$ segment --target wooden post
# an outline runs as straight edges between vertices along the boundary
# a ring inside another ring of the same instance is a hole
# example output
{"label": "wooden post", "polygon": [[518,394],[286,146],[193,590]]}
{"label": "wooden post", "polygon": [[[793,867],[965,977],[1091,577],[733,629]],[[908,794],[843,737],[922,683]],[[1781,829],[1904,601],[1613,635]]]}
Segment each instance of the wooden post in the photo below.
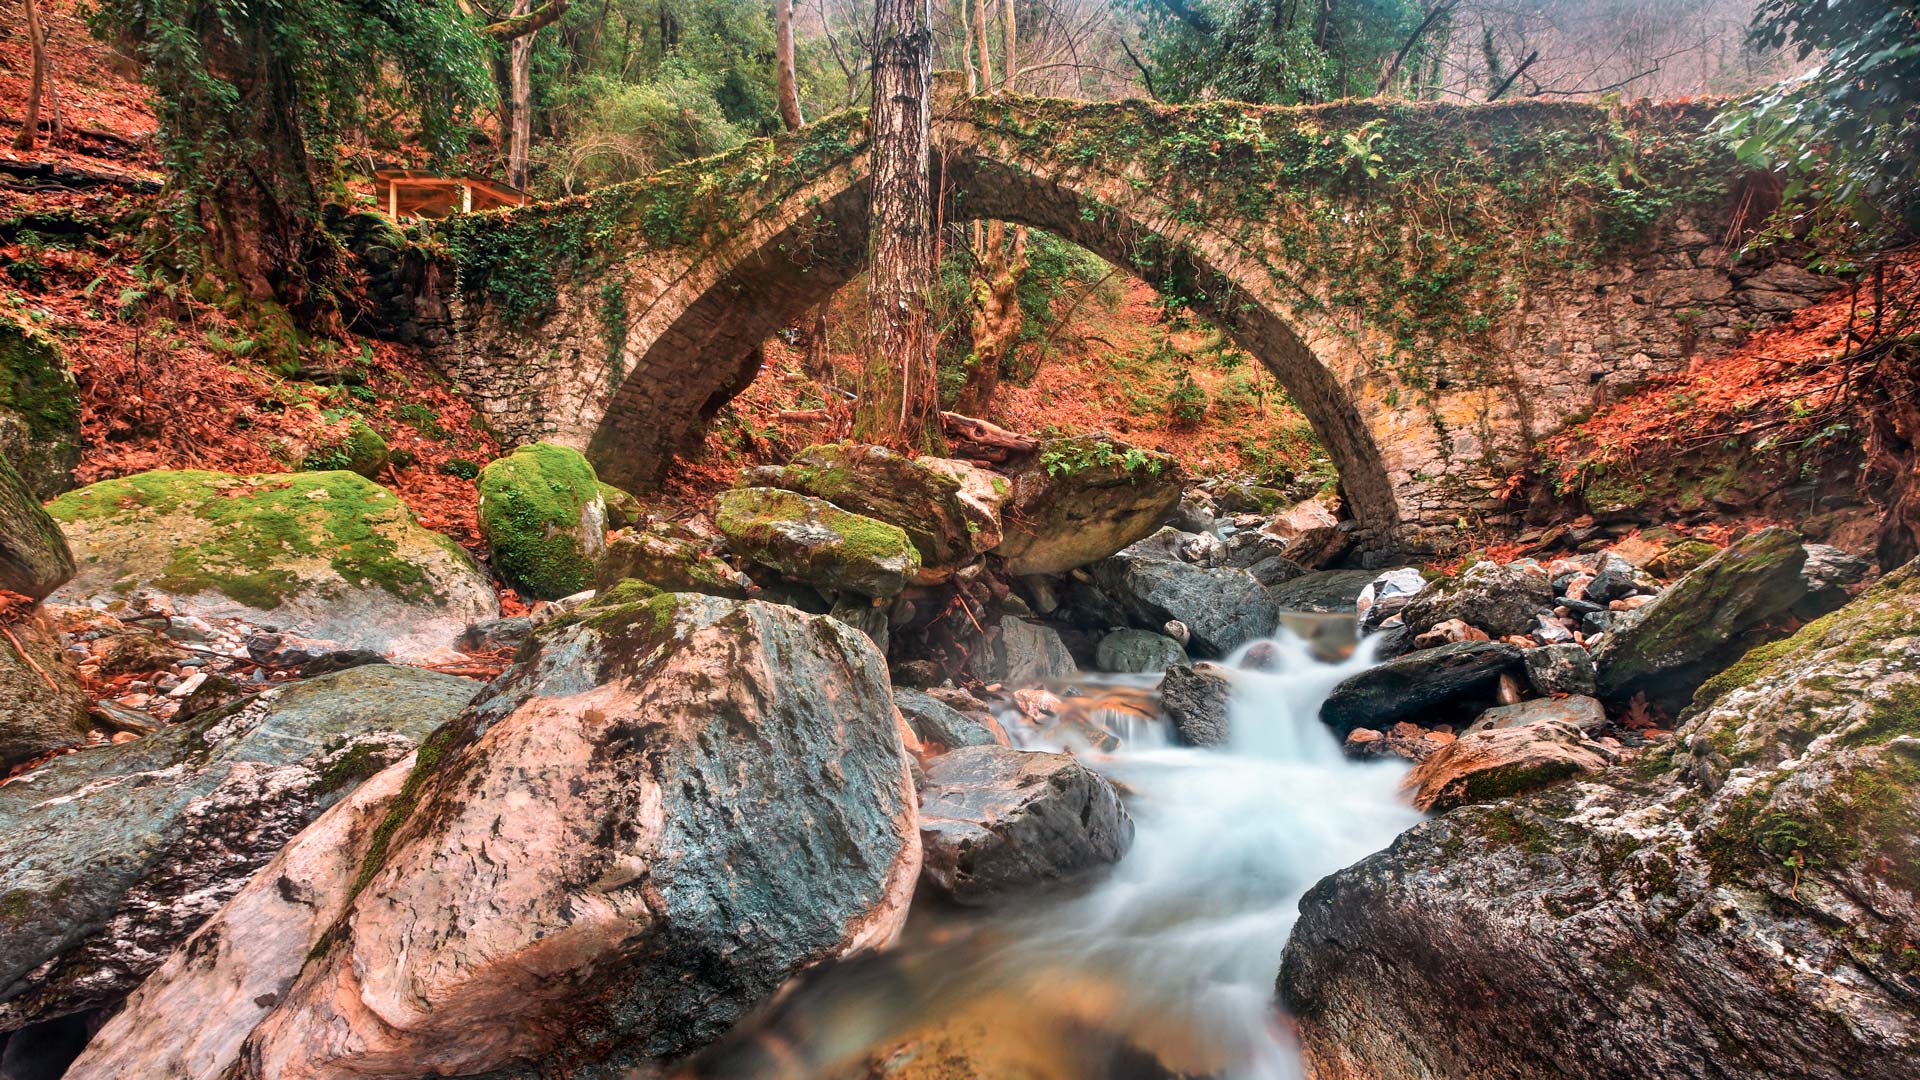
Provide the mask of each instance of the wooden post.
{"label": "wooden post", "polygon": [[472,190],[471,185],[463,181],[460,185],[462,195],[461,200],[461,209],[464,214],[472,211]]}
{"label": "wooden post", "polygon": [[389,214],[396,222],[399,218],[399,201],[398,197],[399,183],[397,178],[389,179]]}

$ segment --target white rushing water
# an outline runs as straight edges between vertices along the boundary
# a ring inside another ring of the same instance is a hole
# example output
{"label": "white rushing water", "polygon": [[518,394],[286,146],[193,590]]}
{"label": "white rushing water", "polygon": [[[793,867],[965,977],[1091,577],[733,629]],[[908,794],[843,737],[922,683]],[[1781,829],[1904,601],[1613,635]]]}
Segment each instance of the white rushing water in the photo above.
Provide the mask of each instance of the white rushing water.
{"label": "white rushing water", "polygon": [[1137,826],[1134,846],[1109,878],[1086,893],[1014,923],[1002,957],[1090,970],[1121,990],[1118,1021],[1180,1026],[1230,1078],[1277,1080],[1298,1075],[1295,1053],[1273,1009],[1273,984],[1303,893],[1324,876],[1383,848],[1420,818],[1398,791],[1406,767],[1398,762],[1355,762],[1345,757],[1334,734],[1317,718],[1321,703],[1337,683],[1371,664],[1369,647],[1340,663],[1321,662],[1298,637],[1284,635],[1261,647],[1263,671],[1239,666],[1247,648],[1227,662],[1234,686],[1230,717],[1232,741],[1228,748],[1206,749],[1134,744],[1089,762],[1131,793],[1127,804]]}
{"label": "white rushing water", "polygon": [[[1083,1080],[1175,1074],[1234,1080],[1288,1080],[1301,1074],[1297,1054],[1274,1001],[1274,983],[1302,895],[1319,879],[1380,849],[1420,818],[1399,792],[1404,763],[1350,761],[1317,712],[1334,685],[1372,663],[1366,645],[1338,664],[1316,659],[1305,641],[1284,632],[1275,641],[1249,646],[1226,663],[1233,685],[1230,747],[1203,749],[1168,745],[1157,725],[1127,729],[1131,740],[1105,754],[1073,748],[1122,790],[1137,829],[1131,850],[1107,877],[1079,891],[1016,902],[975,917],[949,910],[917,911],[906,940],[890,952],[827,970],[686,1075],[744,1080],[829,1080],[868,1073],[857,1063],[917,1030],[958,1042],[976,1074]],[[1259,671],[1241,664],[1257,649]]]}

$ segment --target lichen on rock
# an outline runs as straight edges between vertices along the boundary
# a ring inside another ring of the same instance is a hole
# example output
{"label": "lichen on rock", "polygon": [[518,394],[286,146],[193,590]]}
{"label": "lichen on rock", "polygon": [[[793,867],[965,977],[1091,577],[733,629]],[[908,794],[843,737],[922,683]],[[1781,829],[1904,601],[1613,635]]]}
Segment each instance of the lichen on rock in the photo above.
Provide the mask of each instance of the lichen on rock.
{"label": "lichen on rock", "polygon": [[233,617],[408,658],[448,645],[468,623],[498,615],[498,598],[470,559],[452,540],[421,527],[395,494],[356,474],[342,471],[245,476],[187,470],[151,472],[100,482],[64,495],[48,506],[73,545],[78,570],[56,597],[63,603],[112,609],[140,606],[150,595],[164,596],[177,613],[211,619]]}
{"label": "lichen on rock", "polygon": [[715,522],[734,550],[747,558],[824,590],[848,590],[876,598],[897,595],[910,583],[921,566],[920,555],[903,528],[845,510],[825,500],[775,488],[751,487],[724,491],[716,501]]}

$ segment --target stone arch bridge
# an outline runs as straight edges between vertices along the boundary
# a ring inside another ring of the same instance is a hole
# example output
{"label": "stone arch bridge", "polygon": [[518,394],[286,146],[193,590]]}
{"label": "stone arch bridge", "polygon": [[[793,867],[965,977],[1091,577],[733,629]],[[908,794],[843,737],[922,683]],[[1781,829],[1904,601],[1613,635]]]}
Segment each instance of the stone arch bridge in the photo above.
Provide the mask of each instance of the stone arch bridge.
{"label": "stone arch bridge", "polygon": [[[1174,293],[1223,326],[1284,385],[1331,455],[1364,541],[1375,548],[1447,549],[1504,511],[1496,491],[1532,442],[1626,387],[1670,370],[1776,314],[1806,304],[1825,284],[1791,266],[1733,268],[1723,242],[1740,202],[1732,169],[1702,139],[1706,107],[1517,103],[1484,107],[1362,102],[1313,107],[1191,106],[968,97],[943,78],[936,94],[932,159],[944,217],[999,219],[1052,231]],[[448,219],[416,239],[399,317],[509,443],[544,439],[585,449],[608,481],[644,489],[757,372],[761,345],[860,271],[867,246],[865,117],[853,112],[638,181],[564,200]]]}

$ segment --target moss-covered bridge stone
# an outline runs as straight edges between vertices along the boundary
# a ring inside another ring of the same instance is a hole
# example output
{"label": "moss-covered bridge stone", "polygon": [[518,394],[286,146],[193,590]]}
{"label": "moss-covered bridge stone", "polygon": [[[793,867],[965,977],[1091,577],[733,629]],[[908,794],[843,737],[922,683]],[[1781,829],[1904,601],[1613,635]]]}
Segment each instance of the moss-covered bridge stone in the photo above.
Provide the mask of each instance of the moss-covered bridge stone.
{"label": "moss-covered bridge stone", "polygon": [[[1350,508],[1376,546],[1444,546],[1503,510],[1494,492],[1531,443],[1602,400],[1819,293],[1825,283],[1790,266],[1734,268],[1724,248],[1736,174],[1701,135],[1712,110],[1698,105],[1615,107],[1562,103],[1450,106],[1374,101],[1311,107],[1192,106],[966,97],[943,80],[936,105],[932,155],[948,219],[995,218],[1046,229],[1100,254],[1224,324],[1288,388],[1339,468]],[[644,487],[758,369],[761,343],[840,287],[865,260],[867,180],[864,116],[854,113],[578,198],[448,220],[423,239],[406,328],[422,336],[503,436],[580,446],[611,483]]]}

